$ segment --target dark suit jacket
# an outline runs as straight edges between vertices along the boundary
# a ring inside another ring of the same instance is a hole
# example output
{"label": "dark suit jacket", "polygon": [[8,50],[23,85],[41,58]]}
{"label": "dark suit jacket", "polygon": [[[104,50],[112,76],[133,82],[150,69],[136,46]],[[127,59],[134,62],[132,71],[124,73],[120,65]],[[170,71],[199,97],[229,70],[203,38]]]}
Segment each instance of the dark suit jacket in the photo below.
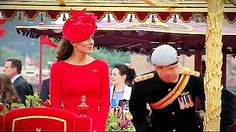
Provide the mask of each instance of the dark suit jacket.
{"label": "dark suit jacket", "polygon": [[40,94],[40,99],[42,99],[42,101],[47,101],[45,100],[49,99],[49,79],[44,79],[46,80],[43,80]]}
{"label": "dark suit jacket", "polygon": [[223,89],[222,92],[222,97],[221,95],[222,103],[221,120],[221,132],[228,132],[229,126],[235,123],[236,123],[236,96],[232,93],[226,89]]}
{"label": "dark suit jacket", "polygon": [[26,96],[30,95],[34,95],[33,89],[31,84],[30,84],[21,76],[17,78],[13,83],[14,87],[16,91],[17,95],[19,98],[20,103],[23,103],[25,105]]}

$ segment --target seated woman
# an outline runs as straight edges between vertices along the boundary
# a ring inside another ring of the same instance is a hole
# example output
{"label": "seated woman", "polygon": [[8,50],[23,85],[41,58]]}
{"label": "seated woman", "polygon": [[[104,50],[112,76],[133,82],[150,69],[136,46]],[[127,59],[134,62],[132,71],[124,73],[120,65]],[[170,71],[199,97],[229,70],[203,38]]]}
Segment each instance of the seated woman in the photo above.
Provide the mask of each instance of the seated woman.
{"label": "seated woman", "polygon": [[[111,71],[111,84],[112,84],[110,88],[110,94],[111,108],[113,108],[119,105],[119,104],[125,107],[128,107],[126,106],[129,104],[127,104],[130,97],[131,92],[132,88],[130,86],[132,85],[133,79],[134,79],[136,75],[134,69],[132,69],[125,65],[119,64],[118,64],[114,66],[113,67]],[[128,108],[124,108],[126,109]]]}
{"label": "seated woman", "polygon": [[0,102],[4,104],[9,104],[9,105],[13,103],[19,103],[19,101],[17,97],[16,91],[15,91],[10,79],[6,74],[2,73],[0,73]]}

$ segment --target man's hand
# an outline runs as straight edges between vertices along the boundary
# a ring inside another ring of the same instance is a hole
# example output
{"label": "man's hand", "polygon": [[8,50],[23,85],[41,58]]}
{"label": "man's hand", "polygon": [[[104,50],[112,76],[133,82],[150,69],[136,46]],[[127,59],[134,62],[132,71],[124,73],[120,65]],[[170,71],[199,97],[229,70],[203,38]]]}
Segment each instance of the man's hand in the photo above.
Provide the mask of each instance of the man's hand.
{"label": "man's hand", "polygon": [[203,120],[205,116],[205,112],[202,110],[198,111],[197,111],[199,115],[199,117]]}

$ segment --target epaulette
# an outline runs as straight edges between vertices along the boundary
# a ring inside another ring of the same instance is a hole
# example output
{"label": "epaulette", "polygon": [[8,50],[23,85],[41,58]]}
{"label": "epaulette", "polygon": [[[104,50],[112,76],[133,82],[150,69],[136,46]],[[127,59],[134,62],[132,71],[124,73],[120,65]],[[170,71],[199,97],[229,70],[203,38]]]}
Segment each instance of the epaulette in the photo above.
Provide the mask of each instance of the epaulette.
{"label": "epaulette", "polygon": [[134,81],[135,82],[140,82],[154,77],[154,73],[150,73],[148,74],[142,75],[135,78]]}
{"label": "epaulette", "polygon": [[181,67],[180,70],[180,74],[185,74],[192,75],[198,77],[200,76],[200,72],[196,71],[194,71],[186,67]]}

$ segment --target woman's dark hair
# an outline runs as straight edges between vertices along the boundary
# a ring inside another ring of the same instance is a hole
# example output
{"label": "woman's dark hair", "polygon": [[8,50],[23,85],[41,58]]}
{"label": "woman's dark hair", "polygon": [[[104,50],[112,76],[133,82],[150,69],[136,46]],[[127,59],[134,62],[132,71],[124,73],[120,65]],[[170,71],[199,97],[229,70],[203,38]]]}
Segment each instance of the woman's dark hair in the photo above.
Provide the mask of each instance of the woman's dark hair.
{"label": "woman's dark hair", "polygon": [[60,46],[57,52],[57,57],[56,55],[57,61],[63,60],[67,60],[65,59],[69,58],[73,51],[73,47],[74,48],[70,41],[64,38],[63,38],[61,42]]}
{"label": "woman's dark hair", "polygon": [[4,104],[8,103],[9,104],[15,103],[19,103],[19,100],[18,100],[16,91],[14,89],[14,87],[13,87],[10,79],[6,74],[0,73],[0,89],[2,93],[1,92],[2,96],[3,100],[0,101],[3,101]]}
{"label": "woman's dark hair", "polygon": [[136,76],[135,70],[131,68],[130,68],[127,66],[123,64],[117,64],[113,66],[113,69],[116,68],[119,70],[119,74],[122,75],[126,75],[126,80],[125,81],[128,86],[131,86],[133,83],[133,81]]}

